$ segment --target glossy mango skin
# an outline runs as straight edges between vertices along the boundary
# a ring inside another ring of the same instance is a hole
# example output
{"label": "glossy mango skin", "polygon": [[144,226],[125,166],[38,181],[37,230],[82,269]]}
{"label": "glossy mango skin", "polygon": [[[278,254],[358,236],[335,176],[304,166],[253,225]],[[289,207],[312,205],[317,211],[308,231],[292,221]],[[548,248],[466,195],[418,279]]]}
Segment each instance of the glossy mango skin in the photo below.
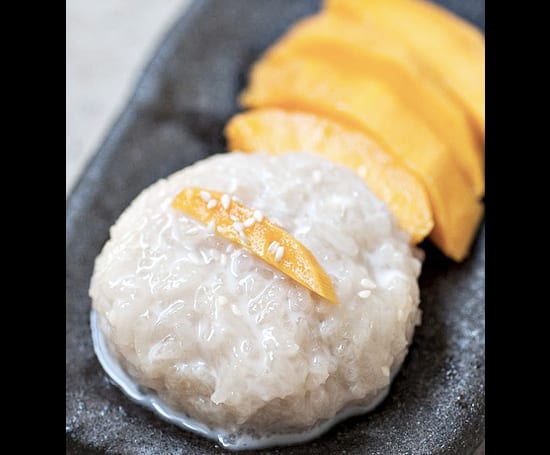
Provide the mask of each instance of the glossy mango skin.
{"label": "glossy mango skin", "polygon": [[450,258],[459,261],[466,257],[483,213],[483,208],[471,184],[467,181],[452,157],[452,152],[417,114],[402,102],[390,86],[376,77],[338,66],[319,58],[305,54],[268,52],[252,69],[248,87],[241,96],[241,103],[247,108],[270,107],[308,111],[327,117],[363,132],[395,157],[415,175],[424,182],[430,198],[435,224],[431,237],[435,244]]}
{"label": "glossy mango skin", "polygon": [[482,197],[484,193],[484,148],[476,139],[475,132],[468,120],[466,113],[430,76],[407,47],[380,28],[372,25],[364,26],[339,15],[323,13],[298,22],[270,51],[270,55],[276,54],[300,57],[305,55],[329,62],[336,66],[384,81],[408,108],[415,112],[450,150],[458,166],[472,185],[477,196]]}
{"label": "glossy mango skin", "polygon": [[431,231],[434,224],[432,212],[427,192],[421,180],[414,176],[396,159],[363,133],[346,127],[328,119],[314,114],[280,109],[268,108],[251,110],[234,116],[228,123],[225,132],[229,150],[237,150],[247,152],[263,151],[277,155],[297,151],[310,151],[335,162],[351,168],[364,179],[370,188],[389,208],[396,218],[401,228],[410,234],[412,242],[417,243],[424,239]]}
{"label": "glossy mango skin", "polygon": [[485,132],[485,43],[483,34],[476,28],[461,18],[434,4],[423,0],[325,0],[324,6],[325,10],[343,15],[367,27],[371,24],[386,31],[407,46],[432,73],[442,87],[464,107],[476,127],[479,140],[484,144]]}

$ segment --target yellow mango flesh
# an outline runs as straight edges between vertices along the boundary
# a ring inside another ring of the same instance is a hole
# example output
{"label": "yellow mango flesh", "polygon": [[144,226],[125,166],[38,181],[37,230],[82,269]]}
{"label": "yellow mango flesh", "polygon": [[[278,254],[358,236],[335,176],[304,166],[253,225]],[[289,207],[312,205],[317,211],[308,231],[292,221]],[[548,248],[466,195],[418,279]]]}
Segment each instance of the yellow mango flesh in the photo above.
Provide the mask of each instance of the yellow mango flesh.
{"label": "yellow mango flesh", "polygon": [[305,55],[331,63],[342,69],[346,69],[383,80],[411,110],[417,113],[445,144],[452,150],[454,159],[472,184],[476,195],[480,197],[484,194],[484,154],[482,146],[476,141],[475,134],[462,108],[452,100],[444,90],[423,73],[409,52],[399,43],[394,42],[380,30],[375,27],[360,26],[351,21],[336,15],[321,14],[301,21],[296,25],[271,49],[270,53],[294,55]]}
{"label": "yellow mango flesh", "polygon": [[452,153],[417,114],[404,105],[388,85],[376,78],[302,55],[293,54],[291,59],[285,56],[268,54],[254,66],[250,76],[249,86],[241,96],[241,103],[247,107],[276,107],[293,110],[303,110],[319,114],[359,129],[394,156],[424,182],[431,202],[435,224],[431,237],[436,245],[448,256],[457,261],[464,259],[476,232],[483,210],[471,185],[462,174],[452,157]]}
{"label": "yellow mango flesh", "polygon": [[[331,280],[310,251],[289,233],[280,227],[272,223],[263,215],[257,216],[258,212],[251,208],[224,195],[228,198],[227,207],[222,204],[224,193],[202,188],[190,187],[182,190],[173,201],[172,207],[201,222],[206,225],[213,223],[213,232],[247,249],[261,259],[282,272],[303,286],[333,303],[339,303]],[[215,206],[209,206],[210,201],[215,201]],[[282,251],[279,258],[278,251],[279,247]],[[247,225],[247,219],[252,222]],[[237,230],[237,223],[241,224]]]}
{"label": "yellow mango flesh", "polygon": [[368,137],[358,131],[347,128],[333,121],[310,113],[285,111],[281,109],[256,109],[234,116],[228,123],[225,132],[229,150],[237,150],[247,152],[263,151],[277,155],[295,151],[310,151],[335,162],[351,168],[364,179],[369,187],[389,208],[396,218],[401,228],[410,234],[412,242],[417,243],[424,239],[430,232],[434,225],[429,199],[423,183],[406,169],[399,161],[382,149]]}
{"label": "yellow mango flesh", "polygon": [[325,0],[325,9],[332,12],[337,12],[360,22],[365,28],[372,24],[385,30],[399,39],[414,52],[425,65],[430,68],[442,86],[467,109],[473,122],[476,126],[481,140],[484,141],[485,131],[485,44],[483,34],[476,28],[452,13],[430,2],[419,0]]}

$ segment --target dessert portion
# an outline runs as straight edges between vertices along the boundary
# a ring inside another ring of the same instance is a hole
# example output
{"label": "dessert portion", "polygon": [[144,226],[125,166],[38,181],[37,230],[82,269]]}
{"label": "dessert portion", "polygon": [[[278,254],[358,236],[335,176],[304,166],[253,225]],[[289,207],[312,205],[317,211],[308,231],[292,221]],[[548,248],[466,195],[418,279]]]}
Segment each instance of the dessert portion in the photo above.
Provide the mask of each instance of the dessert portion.
{"label": "dessert portion", "polygon": [[447,257],[460,262],[467,257],[483,216],[484,172],[484,39],[477,30],[439,7],[417,0],[327,0],[321,13],[298,22],[255,63],[240,99],[247,111],[235,115],[225,127],[229,154],[212,156],[159,181],[143,191],[121,215],[96,262],[90,288],[94,348],[104,368],[129,396],[176,424],[219,441],[230,449],[254,448],[308,441],[345,417],[370,410],[380,402],[403,361],[420,318],[418,280],[423,253],[415,246],[428,237]]}
{"label": "dessert portion", "polygon": [[483,216],[484,173],[484,39],[480,32],[459,18],[434,5],[418,0],[327,0],[322,11],[293,25],[252,67],[247,86],[240,97],[241,104],[250,110],[233,118],[225,129],[230,149],[250,151],[250,142],[259,150],[275,153],[282,152],[289,134],[281,133],[281,144],[275,146],[272,135],[257,132],[245,124],[257,125],[266,118],[265,110],[276,110],[290,113],[316,116],[317,122],[301,122],[300,137],[318,137],[320,125],[330,123],[332,128],[341,128],[343,137],[363,135],[362,144],[348,148],[348,138],[342,139],[340,149],[331,149],[327,154],[325,145],[313,144],[313,151],[357,170],[372,169],[377,173],[380,167],[370,150],[377,149],[389,157],[423,187],[428,198],[431,212],[426,216],[424,199],[418,198],[420,211],[418,220],[414,220],[414,209],[405,214],[402,201],[406,197],[417,198],[418,193],[398,186],[388,190],[394,194],[382,196],[380,179],[362,174],[368,184],[388,205],[414,243],[418,243],[428,234],[433,243],[448,257],[459,262],[467,257]]}
{"label": "dessert portion", "polygon": [[90,289],[95,320],[107,352],[96,349],[105,363],[110,354],[132,381],[148,390],[139,399],[160,399],[175,418],[184,414],[189,418],[185,427],[195,430],[197,422],[227,446],[238,448],[309,439],[346,413],[367,410],[381,399],[405,356],[420,314],[418,280],[421,267],[419,256],[387,208],[353,171],[314,154],[300,153],[280,155],[233,153],[213,156],[160,181],[143,191],[112,227],[111,236],[97,259]]}

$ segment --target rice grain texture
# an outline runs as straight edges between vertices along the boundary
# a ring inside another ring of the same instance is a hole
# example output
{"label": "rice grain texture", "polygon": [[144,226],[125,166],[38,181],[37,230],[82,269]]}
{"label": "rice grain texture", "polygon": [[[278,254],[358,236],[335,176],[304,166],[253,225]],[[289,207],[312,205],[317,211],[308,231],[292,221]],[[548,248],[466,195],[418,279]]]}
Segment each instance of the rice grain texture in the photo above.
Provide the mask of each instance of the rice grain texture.
{"label": "rice grain texture", "polygon": [[[348,405],[367,405],[390,381],[390,376],[400,367],[420,317],[418,279],[421,263],[406,234],[398,229],[390,212],[352,171],[305,152],[272,157],[264,153],[244,154],[234,152],[208,158],[151,185],[134,200],[111,229],[110,238],[96,260],[90,293],[99,324],[113,354],[137,383],[155,390],[166,403],[196,420],[227,432],[250,431],[258,434],[302,431],[325,419],[329,419]],[[332,280],[340,303],[336,305],[327,302],[240,247],[217,235],[210,228],[170,207],[175,196],[186,186],[204,187],[234,196],[288,231],[313,253]]]}

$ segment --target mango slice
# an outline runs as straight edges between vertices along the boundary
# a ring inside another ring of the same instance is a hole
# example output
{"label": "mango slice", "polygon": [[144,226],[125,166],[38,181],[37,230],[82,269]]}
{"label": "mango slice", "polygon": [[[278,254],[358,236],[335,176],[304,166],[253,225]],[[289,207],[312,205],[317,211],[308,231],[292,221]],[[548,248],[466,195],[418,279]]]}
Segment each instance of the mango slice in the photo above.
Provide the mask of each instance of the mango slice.
{"label": "mango slice", "polygon": [[420,0],[325,0],[325,9],[332,12],[338,12],[361,22],[364,27],[374,24],[397,37],[415,53],[427,67],[431,69],[441,85],[458,101],[467,109],[478,130],[480,138],[484,141],[485,131],[485,44],[483,34],[476,28],[452,13],[432,3]]}
{"label": "mango slice", "polygon": [[237,150],[247,152],[264,151],[275,155],[279,155],[294,151],[309,151],[320,155],[339,164],[349,167],[365,180],[370,189],[387,205],[395,216],[401,228],[410,234],[412,242],[417,243],[424,239],[431,231],[434,224],[429,199],[423,183],[406,169],[400,162],[382,149],[366,135],[338,124],[328,119],[304,112],[292,112],[279,109],[255,109],[235,116],[226,124],[225,132],[229,150]]}
{"label": "mango slice", "polygon": [[326,116],[353,128],[358,128],[396,158],[425,183],[431,202],[435,223],[431,239],[448,256],[459,262],[466,256],[477,229],[483,210],[470,183],[465,178],[454,161],[450,150],[416,114],[403,104],[390,87],[379,79],[303,55],[293,54],[292,58],[269,53],[254,66],[250,76],[249,86],[241,96],[241,103],[247,107],[276,107],[293,110],[303,110]]}
{"label": "mango slice", "polygon": [[472,126],[468,121],[465,111],[449,97],[441,87],[424,74],[406,48],[376,27],[362,26],[341,16],[325,13],[304,20],[295,25],[271,50],[271,54],[276,53],[286,54],[291,59],[293,55],[307,55],[333,64],[341,69],[349,69],[384,81],[412,111],[416,112],[447,146],[453,153],[453,157],[473,185],[476,195],[480,198],[484,193],[484,153],[483,148],[476,139]]}
{"label": "mango slice", "polygon": [[184,189],[177,195],[172,204],[173,208],[179,210],[205,224],[217,234],[247,249],[261,259],[285,274],[303,286],[331,302],[337,304],[338,300],[331,280],[308,249],[285,230],[269,221],[261,212],[254,210],[235,200],[227,194],[203,188],[190,187]]}

